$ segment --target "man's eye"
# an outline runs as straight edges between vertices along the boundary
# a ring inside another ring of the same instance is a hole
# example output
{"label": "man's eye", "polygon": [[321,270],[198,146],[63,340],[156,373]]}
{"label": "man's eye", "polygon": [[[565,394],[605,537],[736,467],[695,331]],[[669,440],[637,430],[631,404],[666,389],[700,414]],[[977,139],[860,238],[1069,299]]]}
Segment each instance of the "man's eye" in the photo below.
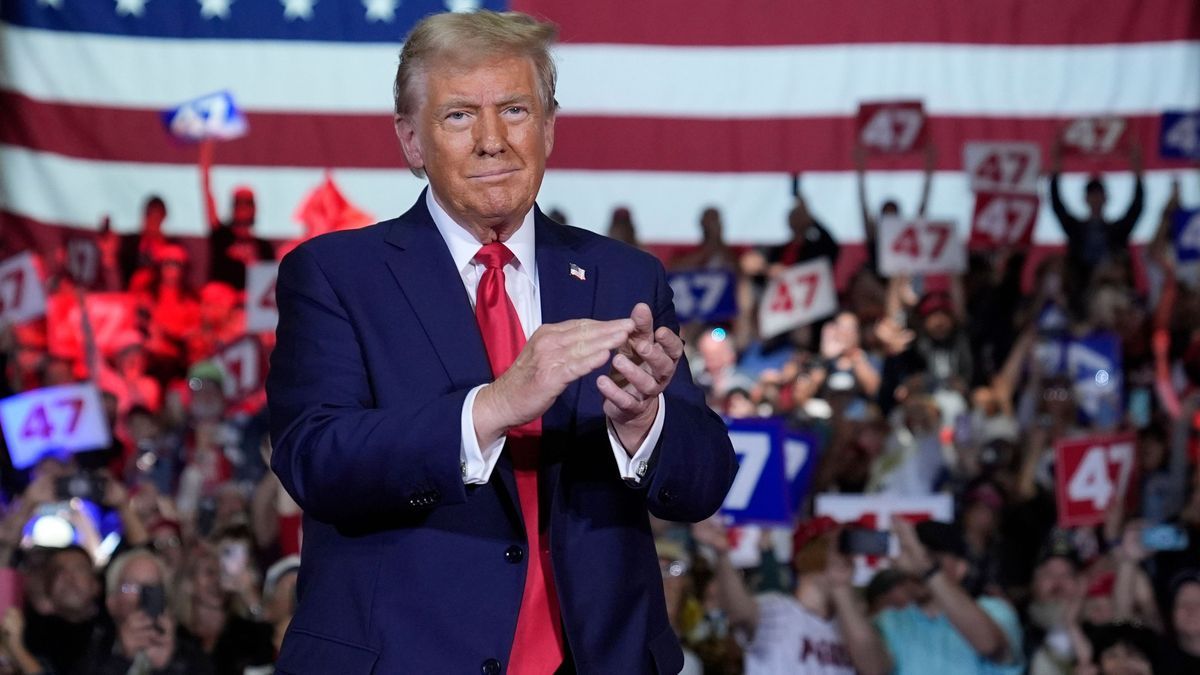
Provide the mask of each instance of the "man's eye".
{"label": "man's eye", "polygon": [[446,119],[455,120],[462,120],[466,119],[467,115],[465,112],[460,111],[456,111],[448,114]]}
{"label": "man's eye", "polygon": [[518,106],[510,106],[505,110],[510,114],[521,114],[525,112],[525,108]]}

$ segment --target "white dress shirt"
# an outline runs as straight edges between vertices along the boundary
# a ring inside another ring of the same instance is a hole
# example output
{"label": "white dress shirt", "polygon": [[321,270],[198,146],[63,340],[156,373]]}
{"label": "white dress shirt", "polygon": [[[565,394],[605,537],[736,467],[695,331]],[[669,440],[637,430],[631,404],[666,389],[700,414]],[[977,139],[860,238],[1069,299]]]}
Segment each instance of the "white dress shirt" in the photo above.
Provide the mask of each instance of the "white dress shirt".
{"label": "white dress shirt", "polygon": [[[505,289],[515,309],[527,340],[542,322],[538,275],[535,257],[535,235],[534,216],[532,208],[525,216],[520,227],[504,243],[515,256],[504,268]],[[468,230],[456,223],[442,207],[430,189],[426,194],[426,204],[459,272],[473,309],[475,304],[477,285],[485,269],[484,265],[475,262],[474,257],[482,245]],[[488,385],[480,385],[471,390],[464,402],[461,415],[461,461],[463,481],[467,484],[484,484],[488,481],[505,445],[506,437],[502,437],[487,447],[480,447],[473,420],[473,403],[480,389]],[[621,477],[628,482],[637,483],[645,473],[650,456],[661,435],[665,413],[665,403],[660,393],[657,415],[646,438],[631,458],[609,421],[608,436]]]}

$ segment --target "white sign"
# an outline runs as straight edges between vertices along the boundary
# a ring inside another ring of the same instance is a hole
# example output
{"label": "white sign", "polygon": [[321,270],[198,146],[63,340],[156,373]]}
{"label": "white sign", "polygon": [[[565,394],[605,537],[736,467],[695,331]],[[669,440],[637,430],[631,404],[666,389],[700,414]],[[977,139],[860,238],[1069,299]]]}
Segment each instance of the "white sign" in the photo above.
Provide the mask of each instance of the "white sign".
{"label": "white sign", "polygon": [[971,188],[975,192],[988,191],[1035,194],[1040,170],[1040,146],[1031,142],[986,142],[974,141],[964,144],[963,165],[969,179]]}
{"label": "white sign", "polygon": [[838,309],[831,266],[828,259],[820,258],[790,267],[769,283],[760,302],[759,322],[760,336],[766,339],[831,315]]}
{"label": "white sign", "polygon": [[1071,153],[1087,155],[1101,155],[1110,154],[1117,150],[1119,143],[1124,136],[1127,125],[1125,119],[1117,117],[1094,117],[1074,119],[1063,131],[1061,139],[1065,150]]}
{"label": "white sign", "polygon": [[110,432],[99,393],[95,385],[90,382],[55,386],[32,390],[0,400],[0,422],[14,468],[22,469],[31,466],[47,451],[78,452],[108,447],[111,443]]}
{"label": "white sign", "polygon": [[247,266],[246,297],[246,328],[248,333],[269,332],[275,330],[278,320],[278,311],[275,300],[275,291],[278,263],[274,262],[258,262]]}
{"label": "white sign", "polygon": [[916,220],[909,221],[888,217],[880,220],[878,227],[878,256],[880,271],[884,276],[960,273],[966,270],[966,248],[953,222]]}
{"label": "white sign", "polygon": [[263,386],[264,372],[262,350],[260,343],[254,336],[247,335],[219,349],[211,359],[221,370],[223,374],[222,382],[225,396],[231,402],[237,402],[257,392]]}
{"label": "white sign", "polygon": [[46,294],[32,254],[27,252],[11,257],[0,264],[0,326],[17,324],[44,316],[46,311]]}
{"label": "white sign", "polygon": [[[824,494],[816,496],[814,508],[816,516],[827,516],[844,525],[852,525],[882,531],[889,529],[893,518],[901,517],[912,522],[931,520],[943,522],[954,522],[954,507],[952,497],[946,493],[919,497],[900,497],[889,495],[843,494]],[[855,585],[865,585],[877,571],[888,566],[888,560],[884,558],[871,558],[859,555],[855,557]],[[893,535],[889,544],[890,557],[899,554],[899,542]]]}

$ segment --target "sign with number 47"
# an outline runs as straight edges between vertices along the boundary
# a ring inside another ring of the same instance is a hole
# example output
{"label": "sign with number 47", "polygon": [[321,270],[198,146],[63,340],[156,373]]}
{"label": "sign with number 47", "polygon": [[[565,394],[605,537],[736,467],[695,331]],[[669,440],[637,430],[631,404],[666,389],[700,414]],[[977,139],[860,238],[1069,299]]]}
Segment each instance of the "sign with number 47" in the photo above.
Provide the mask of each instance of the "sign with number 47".
{"label": "sign with number 47", "polygon": [[48,451],[75,452],[104,448],[111,444],[110,432],[97,388],[91,383],[81,383],[35,389],[0,400],[0,423],[13,465],[17,469],[27,468],[35,463]]}
{"label": "sign with number 47", "polygon": [[767,286],[760,304],[759,321],[760,336],[766,339],[826,317],[837,311],[837,303],[831,267],[828,258],[819,258],[787,268]]}
{"label": "sign with number 47", "polygon": [[24,253],[8,259],[0,263],[0,326],[13,325],[44,316],[46,311],[46,295],[32,254]]}
{"label": "sign with number 47", "polygon": [[1124,499],[1134,470],[1135,454],[1135,438],[1131,433],[1060,441],[1055,445],[1056,461],[1056,491],[1059,525],[1064,528],[1097,525],[1104,521],[1106,511],[1114,501]]}

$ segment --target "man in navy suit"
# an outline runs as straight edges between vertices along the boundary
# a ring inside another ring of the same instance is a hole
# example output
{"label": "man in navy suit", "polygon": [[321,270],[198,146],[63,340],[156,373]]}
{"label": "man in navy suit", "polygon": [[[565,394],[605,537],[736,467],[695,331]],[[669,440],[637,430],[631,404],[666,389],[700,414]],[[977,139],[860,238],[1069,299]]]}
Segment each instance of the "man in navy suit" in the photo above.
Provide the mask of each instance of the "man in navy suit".
{"label": "man in navy suit", "polygon": [[278,277],[279,334],[267,386],[274,446],[271,465],[305,513],[299,604],[277,662],[280,673],[517,673],[678,673],[683,658],[667,618],[648,514],[674,521],[701,521],[719,508],[737,465],[723,424],[691,381],[662,265],[649,255],[604,237],[550,221],[534,204],[554,137],[554,67],[548,53],[555,29],[518,13],[439,14],[421,21],[405,41],[395,82],[396,128],[409,167],[430,185],[404,216],[362,229],[328,234],[303,243],[283,260]]}

